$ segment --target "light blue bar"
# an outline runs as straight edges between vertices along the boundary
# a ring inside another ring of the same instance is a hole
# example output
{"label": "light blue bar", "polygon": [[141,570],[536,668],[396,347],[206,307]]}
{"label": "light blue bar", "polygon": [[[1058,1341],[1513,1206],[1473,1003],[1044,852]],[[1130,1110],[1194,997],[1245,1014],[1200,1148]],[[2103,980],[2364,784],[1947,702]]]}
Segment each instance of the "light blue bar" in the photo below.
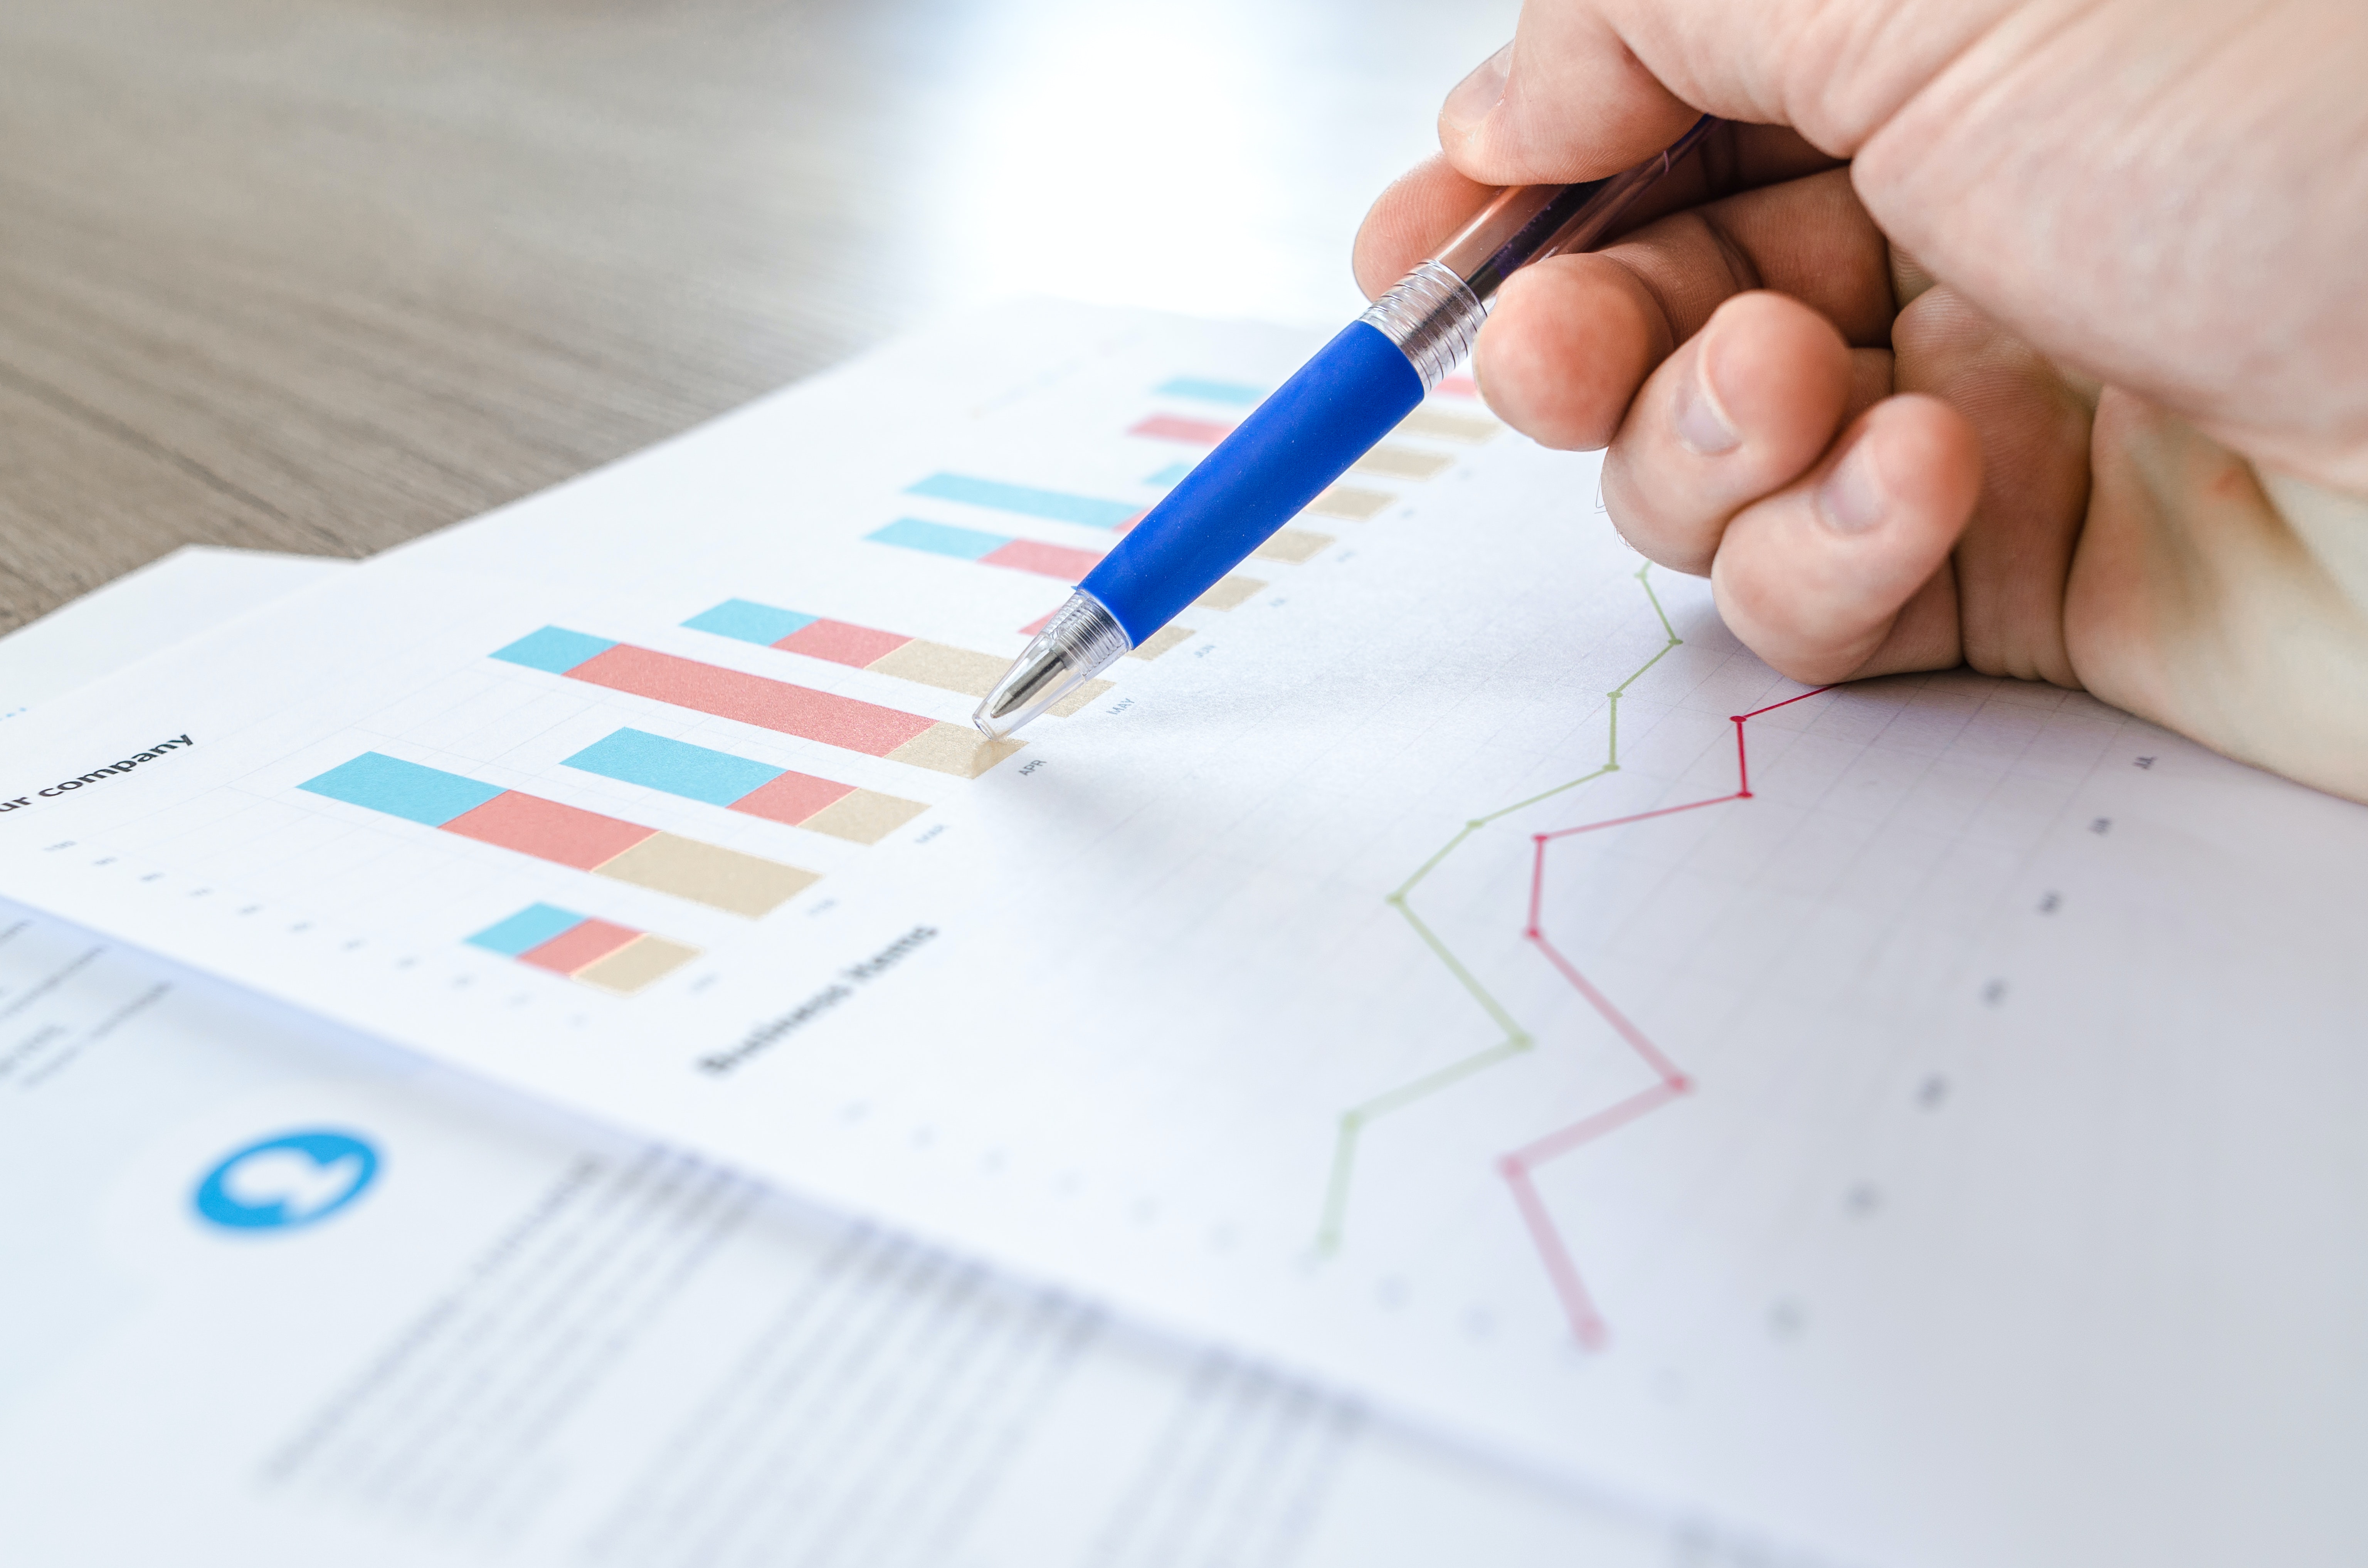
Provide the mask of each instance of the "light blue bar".
{"label": "light blue bar", "polygon": [[503,788],[370,752],[298,786],[304,790],[437,828],[507,792]]}
{"label": "light blue bar", "polygon": [[1194,465],[1189,461],[1178,461],[1147,477],[1143,483],[1164,490],[1172,486],[1189,474]]}
{"label": "light blue bar", "polygon": [[975,562],[1011,542],[1010,538],[905,517],[872,532],[868,538],[875,541]]}
{"label": "light blue bar", "polygon": [[628,728],[622,729],[564,760],[564,765],[605,777],[716,805],[729,805],[778,778],[785,771],[727,754]]}
{"label": "light blue bar", "polygon": [[681,623],[688,628],[761,645],[769,646],[814,623],[818,618],[734,597]]}
{"label": "light blue bar", "polygon": [[586,916],[556,906],[539,903],[465,939],[468,944],[515,959],[581,925]]}
{"label": "light blue bar", "polygon": [[1252,406],[1262,401],[1266,394],[1266,389],[1248,385],[1199,378],[1179,377],[1162,384],[1154,391],[1157,393],[1236,406]]}
{"label": "light blue bar", "polygon": [[555,674],[564,674],[617,645],[613,641],[598,639],[586,634],[548,626],[494,653],[494,658]]}
{"label": "light blue bar", "polygon": [[909,494],[958,502],[1039,518],[1104,528],[1117,528],[1139,516],[1144,508],[1131,504],[1043,490],[961,474],[939,472],[907,488]]}

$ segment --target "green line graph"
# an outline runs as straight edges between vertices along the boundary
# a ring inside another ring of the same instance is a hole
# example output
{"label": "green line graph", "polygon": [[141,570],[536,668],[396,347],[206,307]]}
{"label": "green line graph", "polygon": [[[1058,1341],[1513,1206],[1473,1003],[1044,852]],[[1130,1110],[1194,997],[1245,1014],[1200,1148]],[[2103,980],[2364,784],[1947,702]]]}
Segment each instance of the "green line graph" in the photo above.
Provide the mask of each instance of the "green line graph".
{"label": "green line graph", "polygon": [[1417,913],[1410,899],[1426,879],[1478,832],[1498,821],[1618,770],[1618,704],[1630,687],[1681,642],[1650,583],[1648,562],[1634,574],[1666,636],[1663,645],[1608,693],[1606,760],[1589,772],[1469,821],[1385,899],[1504,1036],[1496,1043],[1349,1108],[1340,1118],[1316,1240],[1318,1256],[1336,1255],[1343,1238],[1360,1144],[1365,1130],[1377,1120],[1421,1102],[1462,1082],[1532,1050],[1536,1040]]}

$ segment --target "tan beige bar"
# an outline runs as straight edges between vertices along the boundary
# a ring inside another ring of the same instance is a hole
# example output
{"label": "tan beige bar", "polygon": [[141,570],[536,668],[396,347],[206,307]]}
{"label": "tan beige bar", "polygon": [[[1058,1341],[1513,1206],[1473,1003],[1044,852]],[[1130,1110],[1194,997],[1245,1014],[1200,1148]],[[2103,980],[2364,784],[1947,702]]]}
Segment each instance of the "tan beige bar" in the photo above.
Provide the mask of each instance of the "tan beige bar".
{"label": "tan beige bar", "polygon": [[573,978],[616,994],[630,995],[652,984],[699,956],[700,949],[644,933],[613,953],[575,972]]}
{"label": "tan beige bar", "polygon": [[1396,498],[1394,494],[1337,483],[1325,491],[1308,506],[1307,511],[1323,516],[1359,521],[1369,520],[1391,505]]}
{"label": "tan beige bar", "polygon": [[990,692],[1008,666],[1009,662],[981,653],[914,639],[868,665],[869,670],[981,699]]}
{"label": "tan beige bar", "polygon": [[595,868],[595,873],[752,917],[764,915],[819,879],[817,873],[705,843],[659,832]]}
{"label": "tan beige bar", "polygon": [[939,722],[887,754],[889,759],[962,778],[976,778],[1021,748],[1026,743],[1011,740],[989,742],[969,726]]}
{"label": "tan beige bar", "polygon": [[1396,428],[1403,433],[1467,444],[1485,443],[1502,432],[1504,426],[1493,418],[1465,414],[1452,413],[1425,406],[1417,408]]}
{"label": "tan beige bar", "polygon": [[1264,590],[1268,585],[1263,581],[1243,577],[1229,575],[1221,579],[1193,602],[1197,607],[1224,611],[1236,608]]}
{"label": "tan beige bar", "polygon": [[1092,703],[1113,687],[1114,682],[1098,679],[1087,682],[1076,691],[1050,708],[1046,711],[1053,716],[1065,717],[1072,716]]}
{"label": "tan beige bar", "polygon": [[1418,480],[1429,480],[1451,467],[1455,460],[1452,456],[1384,444],[1372,449],[1352,465],[1350,472]]}
{"label": "tan beige bar", "polygon": [[1252,553],[1257,557],[1296,563],[1307,561],[1336,541],[1336,536],[1284,527],[1261,543]]}
{"label": "tan beige bar", "polygon": [[859,789],[799,824],[801,827],[860,844],[874,844],[928,810],[927,804]]}
{"label": "tan beige bar", "polygon": [[1152,635],[1125,656],[1146,661],[1155,659],[1188,641],[1196,634],[1193,629],[1173,624]]}

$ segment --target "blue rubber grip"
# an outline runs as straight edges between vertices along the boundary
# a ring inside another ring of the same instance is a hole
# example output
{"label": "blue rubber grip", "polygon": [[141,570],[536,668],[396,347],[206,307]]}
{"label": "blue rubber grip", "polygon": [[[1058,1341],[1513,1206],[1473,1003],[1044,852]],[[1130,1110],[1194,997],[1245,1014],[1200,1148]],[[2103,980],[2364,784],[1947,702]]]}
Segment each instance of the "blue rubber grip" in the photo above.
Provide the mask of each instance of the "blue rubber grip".
{"label": "blue rubber grip", "polygon": [[1348,326],[1263,403],[1133,528],[1080,585],[1109,609],[1138,647],[1305,506],[1415,408],[1426,393],[1419,376],[1398,347],[1376,327],[1360,321]]}

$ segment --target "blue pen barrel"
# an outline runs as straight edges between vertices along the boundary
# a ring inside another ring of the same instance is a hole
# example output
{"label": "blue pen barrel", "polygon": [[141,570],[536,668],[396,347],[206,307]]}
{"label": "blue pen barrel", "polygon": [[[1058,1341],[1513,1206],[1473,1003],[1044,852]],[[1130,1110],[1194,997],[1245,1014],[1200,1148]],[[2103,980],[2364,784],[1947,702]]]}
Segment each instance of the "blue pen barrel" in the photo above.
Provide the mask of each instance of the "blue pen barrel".
{"label": "blue pen barrel", "polygon": [[1361,320],[1346,328],[1259,406],[1150,512],[1079,585],[1105,606],[1138,647],[1315,498],[1422,402],[1427,388],[1404,352],[1379,329]]}

